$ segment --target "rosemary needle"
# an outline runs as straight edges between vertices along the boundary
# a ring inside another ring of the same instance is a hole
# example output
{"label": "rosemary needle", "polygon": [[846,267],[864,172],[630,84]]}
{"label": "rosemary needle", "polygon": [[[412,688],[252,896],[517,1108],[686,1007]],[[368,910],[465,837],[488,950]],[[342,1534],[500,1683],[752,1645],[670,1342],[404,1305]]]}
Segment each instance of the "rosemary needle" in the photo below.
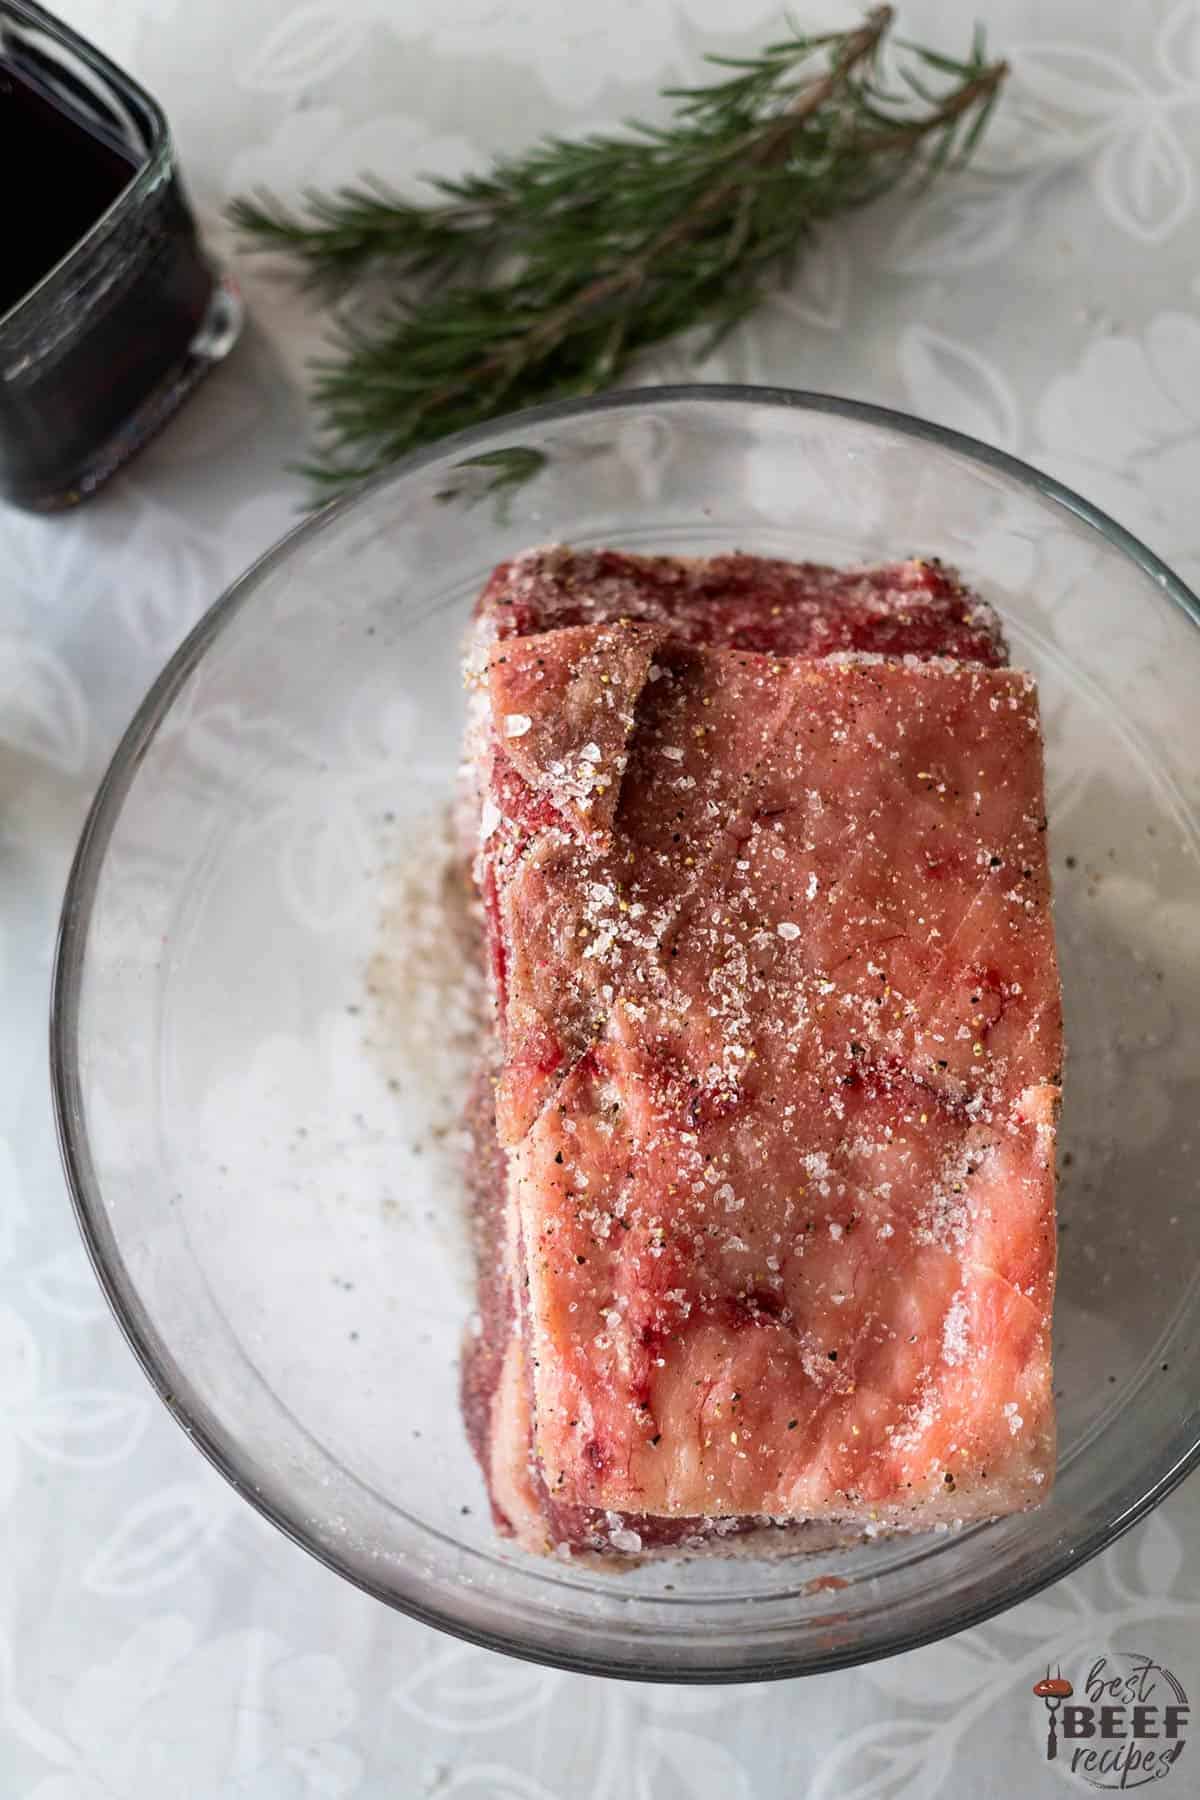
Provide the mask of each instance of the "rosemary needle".
{"label": "rosemary needle", "polygon": [[330,194],[309,193],[298,213],[263,195],[234,202],[231,218],[253,248],[292,253],[310,284],[329,295],[386,294],[358,318],[336,312],[332,352],[313,366],[322,455],[309,471],[324,492],[361,479],[426,441],[514,409],[553,398],[587,395],[613,383],[638,354],[684,331],[707,326],[709,347],[759,305],[770,281],[785,279],[816,225],[909,179],[961,165],[977,144],[1006,74],[1006,64],[987,61],[980,33],[963,61],[906,44],[890,77],[880,70],[893,9],[880,5],[855,30],[789,38],[748,59],[709,58],[724,74],[711,86],[665,91],[674,115],[661,125],[633,124],[626,135],[546,139],[481,176],[432,180],[429,204],[410,203],[374,179]]}

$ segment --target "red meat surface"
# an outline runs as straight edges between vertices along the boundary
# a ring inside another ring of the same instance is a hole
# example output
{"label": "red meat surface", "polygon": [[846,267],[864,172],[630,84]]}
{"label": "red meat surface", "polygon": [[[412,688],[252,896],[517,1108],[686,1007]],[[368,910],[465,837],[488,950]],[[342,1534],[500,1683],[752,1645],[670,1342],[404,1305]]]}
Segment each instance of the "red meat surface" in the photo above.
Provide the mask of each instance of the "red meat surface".
{"label": "red meat surface", "polygon": [[611,550],[583,551],[556,546],[529,551],[496,569],[480,597],[479,621],[500,636],[528,636],[559,629],[629,619],[667,628],[675,641],[713,648],[743,649],[786,656],[820,656],[843,650],[899,656],[947,656],[1001,667],[1008,657],[996,613],[939,561],[923,559],[853,570],[734,553],[705,559],[646,556]]}
{"label": "red meat surface", "polygon": [[[1040,732],[1031,678],[997,666],[998,631],[978,659],[896,657],[850,642],[842,655],[814,657],[813,643],[847,635],[862,596],[906,592],[895,571],[789,571],[797,594],[821,593],[829,624],[792,618],[779,595],[789,568],[738,557],[735,594],[691,573],[725,640],[775,626],[794,651],[710,649],[610,594],[612,616],[584,624],[521,598],[523,635],[493,629],[504,585],[494,576],[481,605],[486,709],[474,732],[484,842],[477,863],[487,912],[501,1054],[493,1112],[479,1126],[487,1194],[483,1332],[467,1363],[468,1414],[499,1522],[530,1547],[603,1550],[617,1557],[685,1544],[807,1546],[818,1532],[916,1528],[1009,1512],[1043,1496],[1054,1469],[1049,1334],[1054,1272],[1053,1141],[1062,1037],[1045,853]],[[979,605],[942,570],[951,639]],[[573,588],[576,610],[599,605]]]}

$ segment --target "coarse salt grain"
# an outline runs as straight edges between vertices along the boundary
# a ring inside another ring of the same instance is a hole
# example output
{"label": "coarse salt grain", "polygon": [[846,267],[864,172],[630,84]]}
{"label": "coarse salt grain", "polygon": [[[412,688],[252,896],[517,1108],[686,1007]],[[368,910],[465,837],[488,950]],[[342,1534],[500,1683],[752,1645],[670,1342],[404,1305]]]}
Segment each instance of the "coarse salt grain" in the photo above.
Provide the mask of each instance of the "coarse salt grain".
{"label": "coarse salt grain", "polygon": [[948,1366],[956,1366],[965,1360],[968,1348],[968,1317],[964,1297],[960,1292],[953,1300],[945,1316],[943,1326],[942,1347],[943,1357]]}
{"label": "coarse salt grain", "polygon": [[504,723],[505,735],[509,738],[515,738],[523,736],[531,730],[532,720],[528,715],[520,714],[507,714]]}
{"label": "coarse salt grain", "polygon": [[792,941],[798,938],[802,934],[799,925],[790,921],[781,921],[776,928],[778,936],[787,941]]}

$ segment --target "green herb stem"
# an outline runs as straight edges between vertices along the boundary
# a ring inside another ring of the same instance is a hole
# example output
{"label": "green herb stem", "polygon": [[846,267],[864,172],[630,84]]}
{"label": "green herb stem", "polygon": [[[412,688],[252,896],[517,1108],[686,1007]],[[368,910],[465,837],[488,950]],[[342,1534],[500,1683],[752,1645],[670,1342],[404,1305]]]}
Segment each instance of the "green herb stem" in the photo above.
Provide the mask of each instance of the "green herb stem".
{"label": "green herb stem", "polygon": [[589,394],[617,380],[644,351],[696,326],[707,327],[710,345],[747,316],[790,269],[817,225],[916,176],[958,166],[973,152],[1003,83],[1006,65],[987,62],[979,34],[965,61],[905,46],[897,70],[904,94],[886,87],[879,70],[893,9],[880,5],[853,31],[790,38],[749,59],[712,58],[725,77],[711,86],[666,92],[675,112],[665,125],[633,125],[626,137],[549,138],[480,176],[432,181],[433,203],[414,204],[374,181],[330,195],[310,194],[299,214],[265,196],[235,202],[232,219],[254,249],[285,251],[298,260],[306,281],[328,294],[359,299],[360,318],[335,312],[333,353],[314,365],[323,454],[310,471],[323,492],[355,481],[444,433],[547,399]]}

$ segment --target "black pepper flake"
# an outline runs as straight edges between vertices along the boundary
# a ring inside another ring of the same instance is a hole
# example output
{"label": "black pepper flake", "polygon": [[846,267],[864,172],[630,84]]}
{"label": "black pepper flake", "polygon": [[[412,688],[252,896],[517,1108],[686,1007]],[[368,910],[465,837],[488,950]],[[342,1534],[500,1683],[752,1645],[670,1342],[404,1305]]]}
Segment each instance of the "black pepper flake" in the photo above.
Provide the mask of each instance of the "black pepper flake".
{"label": "black pepper flake", "polygon": [[838,1361],[838,1353],[836,1349],[828,1351],[828,1359],[833,1362]]}
{"label": "black pepper flake", "polygon": [[793,1419],[787,1422],[787,1430],[790,1431],[796,1429],[799,1420]]}
{"label": "black pepper flake", "polygon": [[555,1157],[555,1163],[561,1165],[564,1161],[563,1152],[560,1150]]}
{"label": "black pepper flake", "polygon": [[649,1441],[652,1447],[657,1447],[661,1440],[662,1433],[656,1433],[651,1437]]}
{"label": "black pepper flake", "polygon": [[576,1264],[584,1264],[587,1260],[584,1255],[577,1253],[575,1257]]}

